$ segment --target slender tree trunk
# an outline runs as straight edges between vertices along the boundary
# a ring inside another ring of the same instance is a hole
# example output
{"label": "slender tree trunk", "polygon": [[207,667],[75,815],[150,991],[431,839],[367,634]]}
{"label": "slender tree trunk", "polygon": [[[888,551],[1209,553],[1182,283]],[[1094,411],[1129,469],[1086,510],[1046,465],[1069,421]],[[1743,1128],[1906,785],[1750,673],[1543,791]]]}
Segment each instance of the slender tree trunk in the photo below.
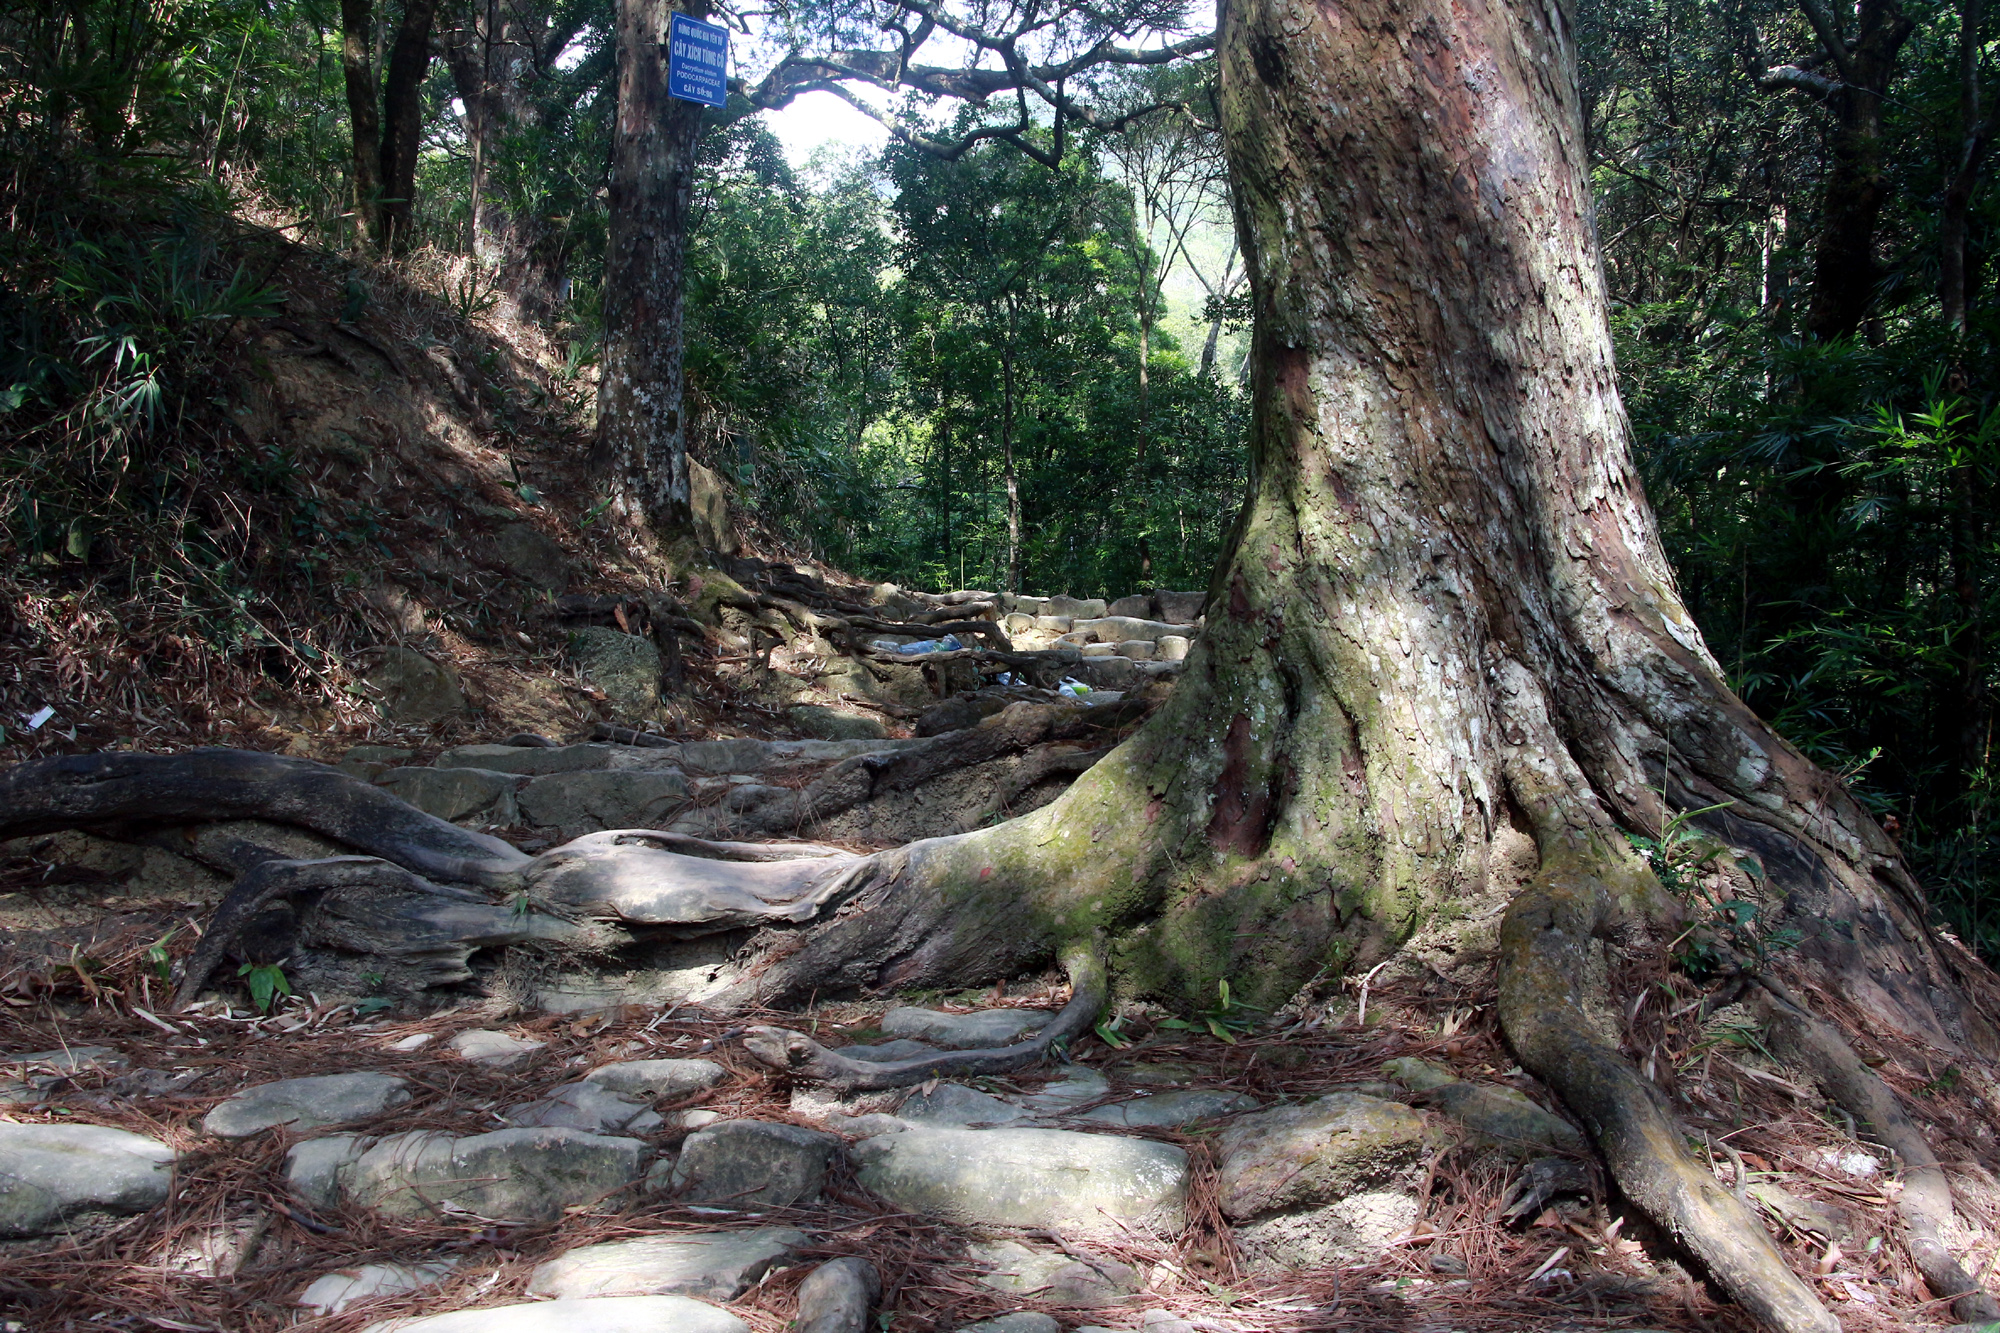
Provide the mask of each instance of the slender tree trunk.
{"label": "slender tree trunk", "polygon": [[539,45],[549,39],[547,22],[538,15],[523,15],[496,0],[475,0],[445,33],[442,47],[462,104],[470,158],[468,251],[480,265],[497,272],[497,283],[512,316],[537,321],[553,319],[561,304],[561,261],[536,218],[517,215],[491,186],[492,174],[508,136],[533,125],[537,112],[531,93]]}
{"label": "slender tree trunk", "polygon": [[[618,11],[618,100],[610,189],[610,231],[604,287],[605,340],[599,396],[599,437],[592,461],[604,471],[630,518],[645,520],[661,538],[678,538],[693,532],[684,399],[685,242],[690,222],[696,147],[705,108],[667,95],[670,15],[676,7],[663,0],[620,0]],[[699,18],[709,12],[705,0],[691,0],[682,11]]]}
{"label": "slender tree trunk", "polygon": [[380,112],[372,58],[373,0],[341,0],[341,60],[351,131],[350,175],[357,236],[364,230],[373,236],[381,194],[380,162],[381,140]]}
{"label": "slender tree trunk", "polygon": [[431,30],[439,0],[406,0],[404,12],[390,56],[384,85],[381,154],[382,203],[380,213],[380,243],[385,250],[399,255],[411,249],[416,166],[422,135],[422,86],[431,60]]}
{"label": "slender tree trunk", "polygon": [[1960,8],[1959,95],[1959,142],[1957,158],[1949,178],[1940,217],[1940,296],[1943,319],[1950,329],[1964,330],[1970,297],[1969,244],[1971,206],[1993,131],[1993,124],[1983,116],[1979,73],[1981,12],[1981,0],[1962,0]]}
{"label": "slender tree trunk", "polygon": [[1811,297],[1807,314],[1807,331],[1823,340],[1853,335],[1860,327],[1881,276],[1874,245],[1878,219],[1889,192],[1883,157],[1883,105],[1900,50],[1914,30],[1914,23],[1904,15],[1897,0],[1860,0],[1858,33],[1850,47],[1834,32],[1830,44],[1843,77],[1829,100],[1835,119],[1829,173],[1824,187]]}
{"label": "slender tree trunk", "polygon": [[1022,513],[1015,459],[1015,398],[1016,390],[1015,367],[1016,311],[1011,294],[1008,300],[1006,346],[1002,357],[1003,383],[1002,444],[1003,460],[1003,477],[1007,508],[1006,591],[1018,594],[1020,589]]}

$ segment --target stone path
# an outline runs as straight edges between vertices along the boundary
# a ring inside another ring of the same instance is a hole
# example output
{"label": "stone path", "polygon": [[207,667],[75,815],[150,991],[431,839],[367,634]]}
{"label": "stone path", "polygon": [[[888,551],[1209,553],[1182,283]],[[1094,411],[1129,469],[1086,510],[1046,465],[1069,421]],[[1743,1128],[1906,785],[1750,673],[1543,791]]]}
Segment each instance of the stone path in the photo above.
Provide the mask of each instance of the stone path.
{"label": "stone path", "polygon": [[[1022,1076],[841,1097],[783,1086],[702,1015],[633,1010],[585,1018],[448,1011],[425,1020],[369,1021],[299,1002],[292,1030],[213,1007],[158,1034],[0,1058],[11,1123],[0,1122],[0,1241],[29,1285],[61,1269],[69,1246],[116,1243],[158,1271],[189,1274],[172,1299],[232,1313],[189,1320],[187,1303],[156,1327],[387,1333],[686,1331],[706,1333],[1288,1333],[1313,1329],[1581,1329],[1563,1321],[1593,1213],[1574,1128],[1509,1082],[1407,1051],[1433,1048],[1384,1029],[1236,1046],[1156,1029],[1144,1046]],[[1444,1161],[1537,1186],[1522,1243],[1560,1279],[1508,1267],[1521,1316],[1487,1322],[1472,1299],[1476,1266],[1492,1274],[1493,1255],[1454,1237],[1503,1235],[1427,1221]],[[933,1004],[823,1006],[814,1021],[829,1044],[882,1057],[1004,1044],[1048,1021],[1054,995],[1041,1005],[941,1009]],[[1627,1264],[1629,1280],[1592,1279],[1597,1303],[1653,1325],[1687,1290],[1639,1274],[1628,1253],[1604,1244],[1596,1252]],[[1855,1235],[1855,1219],[1767,1180],[1758,1189],[1794,1226]]]}

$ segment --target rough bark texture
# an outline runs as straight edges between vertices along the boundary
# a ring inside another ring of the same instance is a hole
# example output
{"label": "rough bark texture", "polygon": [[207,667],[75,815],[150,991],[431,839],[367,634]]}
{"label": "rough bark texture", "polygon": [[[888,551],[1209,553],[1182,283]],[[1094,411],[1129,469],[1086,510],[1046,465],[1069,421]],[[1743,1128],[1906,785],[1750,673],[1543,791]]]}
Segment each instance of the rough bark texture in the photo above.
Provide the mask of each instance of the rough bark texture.
{"label": "rough bark texture", "polygon": [[407,0],[391,53],[384,82],[380,178],[382,191],[378,239],[384,250],[399,254],[407,252],[412,243],[416,164],[422,135],[422,87],[430,61],[431,31],[439,0]]}
{"label": "rough bark texture", "polygon": [[441,47],[463,106],[469,162],[470,248],[482,266],[494,270],[510,316],[537,321],[552,319],[562,305],[562,256],[538,218],[511,210],[493,187],[494,166],[507,150],[506,139],[534,128],[541,114],[532,94],[551,43],[566,40],[571,28],[552,26],[546,15],[518,10],[497,0],[473,0],[442,35]]}
{"label": "rough bark texture", "polygon": [[[618,104],[610,188],[610,235],[606,262],[603,365],[599,394],[599,437],[593,457],[633,518],[644,517],[663,535],[679,536],[693,531],[684,403],[685,244],[702,105],[671,98],[667,93],[669,16],[676,8],[662,0],[620,0]],[[701,0],[693,0],[683,11],[700,18],[708,12]]]}
{"label": "rough bark texture", "polygon": [[1804,7],[1840,77],[1827,99],[1835,121],[1830,143],[1831,159],[1823,192],[1807,328],[1818,339],[1851,336],[1860,328],[1881,276],[1874,243],[1877,221],[1888,194],[1881,139],[1883,106],[1901,48],[1916,27],[1895,0],[1859,0],[1857,33],[1850,44],[1839,30],[1839,17],[1829,14],[1814,0],[1806,0]]}
{"label": "rough bark texture", "polygon": [[350,118],[351,143],[350,180],[358,227],[374,232],[373,221],[381,193],[380,164],[381,131],[377,89],[371,57],[373,24],[373,0],[341,0],[341,57],[346,100]]}

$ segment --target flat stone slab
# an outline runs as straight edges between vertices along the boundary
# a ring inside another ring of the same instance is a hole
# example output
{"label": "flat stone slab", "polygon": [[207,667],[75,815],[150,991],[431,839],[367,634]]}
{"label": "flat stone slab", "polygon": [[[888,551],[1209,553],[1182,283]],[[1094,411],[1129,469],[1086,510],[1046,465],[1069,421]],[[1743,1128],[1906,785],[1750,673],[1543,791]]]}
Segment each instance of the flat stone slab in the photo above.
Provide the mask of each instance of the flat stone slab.
{"label": "flat stone slab", "polygon": [[1181,1148],[1140,1139],[1048,1129],[1014,1128],[978,1130],[918,1126],[865,1139],[849,1148],[863,1186],[894,1206],[964,1224],[1045,1228],[1073,1232],[1120,1234],[1119,1224],[1171,1233],[1184,1227],[1189,1163]]}
{"label": "flat stone slab", "polygon": [[384,1137],[339,1174],[345,1195],[390,1217],[415,1217],[456,1213],[507,1221],[553,1221],[571,1206],[593,1204],[637,1179],[647,1146],[635,1138],[594,1135],[562,1128],[514,1128],[464,1138],[434,1131],[416,1131]]}
{"label": "flat stone slab", "polygon": [[436,1285],[451,1273],[458,1263],[456,1259],[419,1265],[371,1264],[337,1271],[320,1276],[302,1292],[296,1303],[318,1315],[333,1315],[368,1301],[425,1289]]}
{"label": "flat stone slab", "polygon": [[1060,1333],[1061,1325],[1054,1317],[1038,1312],[1023,1311],[1005,1315],[963,1327],[958,1333]]}
{"label": "flat stone slab", "polygon": [[129,1214],[143,1211],[165,1201],[170,1190],[175,1152],[158,1141],[115,1128],[91,1125],[0,1124],[0,1236],[41,1235],[79,1214],[97,1211]]}
{"label": "flat stone slab", "polygon": [[1573,1126],[1546,1110],[1517,1089],[1454,1080],[1425,1091],[1419,1100],[1440,1110],[1466,1128],[1475,1144],[1518,1157],[1535,1157],[1551,1151],[1581,1155],[1588,1146],[1582,1134]]}
{"label": "flat stone slab", "polygon": [[741,1319],[711,1305],[676,1295],[651,1295],[536,1302],[387,1321],[369,1325],[362,1333],[748,1333],[748,1325]]}
{"label": "flat stone slab", "polygon": [[1280,1213],[1232,1227],[1234,1238],[1253,1272],[1285,1273],[1342,1264],[1364,1263],[1377,1258],[1418,1221],[1420,1206],[1413,1194],[1397,1190],[1362,1190],[1321,1206]]}
{"label": "flat stone slab", "polygon": [[979,1125],[1004,1125],[1023,1119],[1027,1113],[1020,1107],[993,1095],[954,1083],[943,1083],[927,1092],[918,1092],[905,1101],[895,1114],[907,1121],[939,1126],[964,1127]]}
{"label": "flat stone slab", "polygon": [[106,1046],[79,1046],[70,1048],[15,1055],[0,1056],[0,1068],[29,1067],[36,1070],[47,1070],[66,1075],[87,1071],[105,1071],[127,1067],[129,1060],[114,1048]]}
{"label": "flat stone slab", "polygon": [[440,754],[433,766],[438,769],[474,769],[521,775],[541,775],[607,769],[612,765],[613,748],[607,745],[591,744],[554,747],[522,747],[493,744],[475,744],[456,747]]}
{"label": "flat stone slab", "polygon": [[974,1260],[990,1266],[992,1271],[978,1279],[982,1284],[1014,1296],[1075,1308],[1097,1308],[1121,1303],[1141,1286],[1140,1274],[1130,1266],[1095,1255],[1085,1261],[1060,1252],[1037,1251],[1014,1241],[971,1244],[967,1249]]}
{"label": "flat stone slab", "polygon": [[407,767],[387,770],[373,781],[422,811],[453,822],[488,810],[493,824],[516,822],[515,789],[521,780],[517,775],[468,768],[442,769]]}
{"label": "flat stone slab", "polygon": [[285,1158],[284,1171],[287,1187],[300,1200],[315,1209],[331,1208],[340,1201],[354,1165],[369,1145],[360,1135],[338,1134],[307,1140],[291,1146]]}
{"label": "flat stone slab", "polygon": [[690,787],[684,775],[671,770],[615,770],[553,774],[533,779],[518,795],[519,810],[526,822],[538,826],[559,828],[567,838],[609,829],[640,828],[665,828],[690,799]]}
{"label": "flat stone slab", "polygon": [[1047,1011],[1023,1009],[993,1009],[964,1014],[950,1014],[914,1007],[899,1007],[888,1011],[882,1022],[882,1031],[889,1036],[917,1040],[941,1049],[986,1049],[1011,1045],[1042,1029],[1054,1016]]}
{"label": "flat stone slab", "polygon": [[280,1125],[299,1131],[371,1118],[412,1099],[406,1080],[386,1073],[363,1071],[278,1081],[242,1090],[213,1108],[202,1122],[205,1132],[226,1138],[243,1138]]}
{"label": "flat stone slab", "polygon": [[712,1087],[724,1081],[729,1071],[716,1062],[699,1059],[651,1059],[622,1062],[601,1066],[584,1075],[584,1079],[625,1096],[653,1100],[678,1098]]}
{"label": "flat stone slab", "polygon": [[1405,1105],[1359,1094],[1335,1092],[1303,1104],[1279,1107],[1239,1118],[1223,1130],[1217,1140],[1222,1211],[1238,1222],[1280,1210],[1324,1205],[1367,1189],[1399,1182],[1421,1160],[1427,1141],[1422,1117]]}
{"label": "flat stone slab", "polygon": [[839,1140],[792,1124],[734,1119],[713,1124],[687,1136],[669,1179],[668,1188],[684,1201],[712,1203],[738,1207],[785,1206],[817,1202]]}
{"label": "flat stone slab", "polygon": [[502,1115],[511,1125],[578,1129],[591,1134],[646,1134],[660,1127],[665,1121],[645,1101],[620,1094],[597,1082],[583,1080],[554,1089],[547,1097],[508,1108]]}
{"label": "flat stone slab", "polygon": [[1073,1064],[1063,1078],[1050,1081],[1037,1091],[1018,1097],[1018,1104],[1033,1114],[1040,1116],[1059,1115],[1076,1107],[1109,1095],[1112,1090],[1108,1079],[1096,1070]]}
{"label": "flat stone slab", "polygon": [[1261,1104],[1247,1095],[1216,1089],[1192,1089],[1158,1094],[1106,1105],[1075,1115],[1074,1121],[1128,1128],[1173,1128],[1226,1115],[1258,1109]]}
{"label": "flat stone slab", "polygon": [[511,1068],[527,1058],[534,1051],[544,1047],[546,1042],[517,1038],[503,1032],[481,1029],[473,1029],[458,1033],[447,1045],[462,1058],[498,1069]]}
{"label": "flat stone slab", "polygon": [[810,1239],[795,1229],[774,1227],[732,1232],[666,1234],[576,1248],[535,1268],[528,1287],[529,1294],[567,1299],[621,1295],[675,1294],[720,1302],[733,1301],[775,1265],[791,1259]]}
{"label": "flat stone slab", "polygon": [[0,1103],[34,1104],[43,1101],[66,1080],[81,1072],[108,1072],[128,1066],[129,1060],[109,1046],[81,1046],[71,1048],[0,1057],[0,1068],[9,1071],[6,1077],[0,1077]]}

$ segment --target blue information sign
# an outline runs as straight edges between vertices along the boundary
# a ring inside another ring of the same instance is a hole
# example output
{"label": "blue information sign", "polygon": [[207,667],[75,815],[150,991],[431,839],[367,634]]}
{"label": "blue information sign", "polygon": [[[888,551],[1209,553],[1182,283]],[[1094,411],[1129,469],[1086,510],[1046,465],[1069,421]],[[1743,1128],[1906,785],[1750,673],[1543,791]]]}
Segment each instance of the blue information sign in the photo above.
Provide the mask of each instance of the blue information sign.
{"label": "blue information sign", "polygon": [[674,97],[714,106],[725,104],[728,46],[728,32],[726,28],[674,12],[670,19],[669,93]]}

